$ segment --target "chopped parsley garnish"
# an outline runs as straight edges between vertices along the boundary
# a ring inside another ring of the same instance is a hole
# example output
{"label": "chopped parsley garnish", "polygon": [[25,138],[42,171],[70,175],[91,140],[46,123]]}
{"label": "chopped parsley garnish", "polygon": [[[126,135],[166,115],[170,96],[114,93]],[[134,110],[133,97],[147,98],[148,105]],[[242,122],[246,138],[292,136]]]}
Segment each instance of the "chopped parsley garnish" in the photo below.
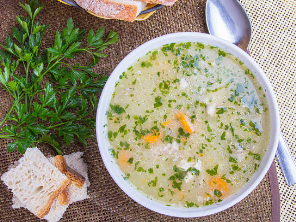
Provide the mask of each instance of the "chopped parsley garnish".
{"label": "chopped parsley garnish", "polygon": [[155,187],[157,185],[158,179],[156,176],[155,179],[150,181],[149,183],[148,181],[148,186],[151,187],[149,186]]}
{"label": "chopped parsley garnish", "polygon": [[117,114],[121,114],[125,112],[125,109],[119,105],[115,104],[117,105],[111,105],[110,103],[110,106],[111,110],[115,112]]}
{"label": "chopped parsley garnish", "polygon": [[148,68],[153,66],[151,62],[144,61],[142,62],[141,63],[141,67],[144,68]]}
{"label": "chopped parsley garnish", "polygon": [[155,98],[154,108],[157,108],[163,105],[162,100],[163,99],[159,96]]}
{"label": "chopped parsley garnish", "polygon": [[132,157],[130,157],[127,162],[131,164],[133,163],[134,158]]}
{"label": "chopped parsley garnish", "polygon": [[255,158],[253,159],[260,160],[261,159],[260,154],[252,153],[250,150],[248,154],[249,156],[253,156]]}
{"label": "chopped parsley garnish", "polygon": [[212,175],[217,175],[218,165],[218,163],[212,170],[208,169],[206,171],[209,175],[214,176]]}
{"label": "chopped parsley garnish", "polygon": [[235,158],[231,157],[229,157],[229,162],[237,163],[237,160]]}
{"label": "chopped parsley garnish", "polygon": [[216,108],[217,112],[216,110],[216,114],[222,114],[226,112],[227,110],[227,108]]}
{"label": "chopped parsley garnish", "polygon": [[146,171],[143,167],[139,167],[137,170],[137,172],[146,172]]}
{"label": "chopped parsley garnish", "polygon": [[214,195],[218,197],[221,197],[222,195],[221,191],[220,191],[216,189],[214,191]]}
{"label": "chopped parsley garnish", "polygon": [[149,168],[148,171],[151,175],[153,172],[153,168]]}

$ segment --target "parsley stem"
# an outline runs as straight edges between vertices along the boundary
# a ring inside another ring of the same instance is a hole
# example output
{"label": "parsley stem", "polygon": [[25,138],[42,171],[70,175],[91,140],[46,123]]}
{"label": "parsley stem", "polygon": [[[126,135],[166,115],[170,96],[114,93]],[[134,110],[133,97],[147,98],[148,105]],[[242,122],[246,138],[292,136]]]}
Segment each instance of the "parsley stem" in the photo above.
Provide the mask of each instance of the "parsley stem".
{"label": "parsley stem", "polygon": [[[24,68],[25,66],[26,76],[26,84],[28,84],[29,76],[29,74],[30,62],[27,63],[27,65],[26,67],[24,62],[23,61]],[[28,96],[26,93],[25,98],[25,105],[27,108],[28,112],[32,111],[31,110],[31,107],[29,106],[28,108]]]}
{"label": "parsley stem", "polygon": [[55,126],[50,126],[47,128],[51,129],[54,129],[55,128],[66,124],[71,122],[73,121],[66,121],[68,122],[64,122],[54,125]]}
{"label": "parsley stem", "polygon": [[0,134],[0,138],[3,139],[1,138],[6,139],[19,139],[17,138],[12,135],[4,134]]}
{"label": "parsley stem", "polygon": [[13,104],[9,111],[3,119],[0,124],[1,127],[3,124],[7,119],[10,114],[14,108],[14,106]]}
{"label": "parsley stem", "polygon": [[49,67],[50,64],[49,63],[45,71],[41,76],[40,79],[42,79],[49,71],[63,59],[66,57],[62,56],[60,59],[56,60],[56,62],[52,65]]}

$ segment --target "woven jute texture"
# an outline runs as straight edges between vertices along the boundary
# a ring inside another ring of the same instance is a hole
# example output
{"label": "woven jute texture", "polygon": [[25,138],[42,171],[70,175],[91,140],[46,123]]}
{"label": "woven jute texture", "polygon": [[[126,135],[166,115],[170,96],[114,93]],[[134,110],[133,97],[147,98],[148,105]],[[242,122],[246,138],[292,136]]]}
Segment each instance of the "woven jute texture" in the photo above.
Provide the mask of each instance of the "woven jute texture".
{"label": "woven jute texture", "polygon": [[[89,189],[90,199],[72,204],[65,213],[62,221],[191,221],[272,221],[272,196],[270,179],[267,174],[254,191],[239,203],[229,209],[217,214],[205,217],[193,219],[182,219],[165,216],[151,211],[136,203],[123,192],[115,183],[105,168],[99,153],[97,142],[93,139],[88,141],[88,147],[83,147],[79,142],[70,147],[64,147],[64,154],[80,151],[84,152],[84,159],[88,166],[91,185]],[[204,9],[206,0],[180,0],[174,6],[163,8],[146,21],[130,23],[121,21],[99,19],[75,8],[61,4],[55,0],[39,0],[45,6],[38,18],[42,24],[51,24],[46,33],[44,41],[45,47],[49,47],[53,42],[56,30],[61,30],[65,25],[68,18],[72,17],[75,24],[80,28],[88,30],[92,28],[96,30],[102,26],[106,27],[106,31],[114,30],[120,34],[120,41],[105,51],[108,57],[101,60],[94,71],[103,75],[109,75],[116,66],[129,52],[148,40],[168,33],[189,31],[194,32],[206,32]],[[295,91],[292,86],[295,81],[295,68],[293,64],[295,56],[295,39],[293,35],[295,31],[295,0],[286,1],[274,0],[259,1],[255,0],[244,0],[243,3],[251,17],[254,30],[254,34],[250,49],[251,54],[266,72],[272,83],[278,97],[282,117],[283,129],[291,148],[295,148],[295,141],[292,136],[296,133],[293,124],[296,117],[294,107]],[[0,221],[38,221],[35,216],[23,209],[13,210],[11,206],[12,195],[1,181],[0,186]],[[6,35],[11,35],[13,26],[16,25],[15,15],[25,15],[15,0],[0,0],[0,43],[4,43]],[[282,208],[287,215],[282,215],[283,221],[294,221],[295,189],[285,187],[285,180],[280,176],[282,204]],[[18,153],[7,153],[6,148],[8,141],[1,140],[0,147],[0,174],[2,175],[13,162],[22,156]],[[0,89],[0,119],[8,111],[11,101],[9,97],[4,91]],[[39,146],[45,155],[56,154],[48,147],[40,144]],[[82,63],[92,58],[81,56],[77,60]],[[26,0],[20,0],[23,4]]]}

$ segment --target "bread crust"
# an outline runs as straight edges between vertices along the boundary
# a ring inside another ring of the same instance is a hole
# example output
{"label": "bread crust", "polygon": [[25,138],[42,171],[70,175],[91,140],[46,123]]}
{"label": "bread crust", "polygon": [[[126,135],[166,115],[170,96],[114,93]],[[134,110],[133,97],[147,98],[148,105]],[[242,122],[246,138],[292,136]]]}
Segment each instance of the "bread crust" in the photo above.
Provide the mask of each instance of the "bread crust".
{"label": "bread crust", "polygon": [[75,185],[80,188],[82,187],[85,181],[85,178],[76,171],[68,166],[65,159],[62,155],[58,155],[56,156],[55,157],[55,163],[56,167],[72,181],[74,185]]}
{"label": "bread crust", "polygon": [[136,5],[132,5],[115,2],[114,2],[110,0],[76,0],[76,3],[88,11],[98,16],[104,17],[107,18],[125,20],[130,22],[134,21],[137,16],[138,8]]}
{"label": "bread crust", "polygon": [[65,179],[60,187],[50,195],[47,205],[42,209],[39,212],[36,216],[41,219],[47,214],[48,214],[55,198],[57,198],[59,194],[63,192],[67,187],[70,183],[71,182],[68,178],[66,179]]}
{"label": "bread crust", "polygon": [[63,156],[61,155],[56,155],[55,158],[55,165],[59,170],[61,172],[64,174],[65,174],[67,166],[66,162]]}
{"label": "bread crust", "polygon": [[67,170],[66,170],[65,174],[73,183],[75,185],[80,188],[82,187],[85,181],[85,178],[73,169],[67,166]]}
{"label": "bread crust", "polygon": [[61,205],[69,205],[70,203],[70,198],[69,187],[66,187],[63,191],[58,197],[58,204]]}
{"label": "bread crust", "polygon": [[152,4],[160,4],[170,6],[174,4],[177,0],[136,0],[139,1]]}

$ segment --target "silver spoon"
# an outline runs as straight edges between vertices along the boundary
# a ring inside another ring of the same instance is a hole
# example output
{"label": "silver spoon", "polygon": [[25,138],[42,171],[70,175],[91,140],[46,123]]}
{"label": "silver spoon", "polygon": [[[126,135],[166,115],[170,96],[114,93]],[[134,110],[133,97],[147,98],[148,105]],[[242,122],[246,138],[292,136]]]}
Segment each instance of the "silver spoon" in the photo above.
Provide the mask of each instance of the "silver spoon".
{"label": "silver spoon", "polygon": [[[210,34],[223,39],[232,43],[243,49],[246,52],[250,41],[252,32],[251,28],[251,24],[249,19],[244,9],[241,5],[237,0],[207,0],[206,7],[206,19],[208,30]],[[289,186],[296,183],[296,166],[288,147],[281,133],[280,135],[279,142],[276,154],[283,173]]]}

